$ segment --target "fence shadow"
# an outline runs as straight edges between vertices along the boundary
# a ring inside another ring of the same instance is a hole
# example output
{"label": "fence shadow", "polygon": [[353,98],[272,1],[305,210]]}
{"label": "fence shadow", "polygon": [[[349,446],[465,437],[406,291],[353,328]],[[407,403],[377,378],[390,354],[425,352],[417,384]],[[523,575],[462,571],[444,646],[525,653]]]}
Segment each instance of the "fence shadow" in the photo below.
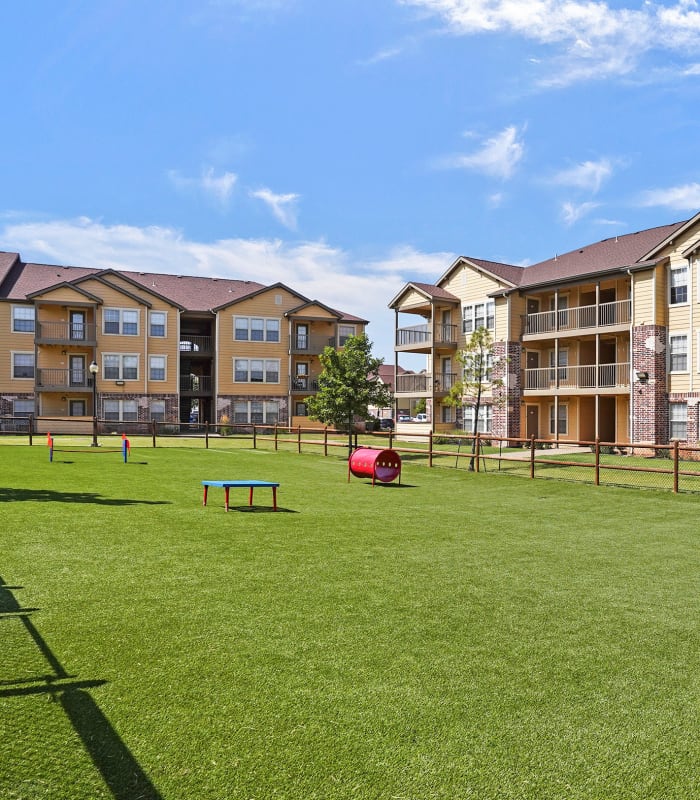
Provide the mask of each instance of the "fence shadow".
{"label": "fence shadow", "polygon": [[142,504],[149,505],[157,505],[172,504],[168,501],[159,501],[128,499],[110,498],[91,492],[66,492],[43,489],[35,489],[4,487],[0,487],[0,502],[24,502],[28,501],[45,502],[81,503],[114,506],[122,506]]}

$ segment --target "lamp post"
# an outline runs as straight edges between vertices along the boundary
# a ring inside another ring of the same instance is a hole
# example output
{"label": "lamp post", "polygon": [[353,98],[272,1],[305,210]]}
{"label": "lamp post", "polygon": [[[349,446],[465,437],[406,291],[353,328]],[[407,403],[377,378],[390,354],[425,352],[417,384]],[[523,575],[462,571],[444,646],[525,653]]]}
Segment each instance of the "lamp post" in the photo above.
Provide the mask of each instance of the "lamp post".
{"label": "lamp post", "polygon": [[91,446],[96,447],[98,446],[97,435],[97,388],[96,386],[97,376],[99,369],[98,365],[94,359],[89,366],[89,371],[92,377],[93,401],[93,438]]}

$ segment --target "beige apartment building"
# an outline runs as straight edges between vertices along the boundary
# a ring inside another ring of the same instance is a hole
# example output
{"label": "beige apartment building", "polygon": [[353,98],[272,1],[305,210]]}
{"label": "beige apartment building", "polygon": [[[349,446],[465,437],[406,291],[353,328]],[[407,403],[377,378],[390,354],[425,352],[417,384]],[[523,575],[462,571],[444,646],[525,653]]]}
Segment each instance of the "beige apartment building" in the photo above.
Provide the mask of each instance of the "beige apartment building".
{"label": "beige apartment building", "polygon": [[418,398],[426,399],[432,429],[438,431],[462,427],[471,430],[474,408],[454,408],[443,401],[459,374],[458,354],[475,328],[486,326],[495,340],[494,355],[502,360],[502,386],[488,393],[478,421],[479,430],[503,437],[585,441],[666,443],[672,440],[699,441],[698,408],[700,401],[700,213],[689,220],[599,241],[526,268],[465,257],[458,258],[434,284],[409,282],[389,303],[395,314],[395,362],[399,366],[402,353],[423,353],[426,357],[426,372],[395,376],[396,407],[409,405]]}
{"label": "beige apartment building", "polygon": [[280,283],[269,286],[248,281],[25,263],[17,253],[0,252],[0,423],[11,428],[13,418],[32,416],[65,420],[64,430],[77,421],[91,421],[94,415],[108,422],[220,422],[309,425],[305,400],[318,390],[319,356],[326,346],[341,348],[349,336],[363,334],[368,321],[331,308]]}

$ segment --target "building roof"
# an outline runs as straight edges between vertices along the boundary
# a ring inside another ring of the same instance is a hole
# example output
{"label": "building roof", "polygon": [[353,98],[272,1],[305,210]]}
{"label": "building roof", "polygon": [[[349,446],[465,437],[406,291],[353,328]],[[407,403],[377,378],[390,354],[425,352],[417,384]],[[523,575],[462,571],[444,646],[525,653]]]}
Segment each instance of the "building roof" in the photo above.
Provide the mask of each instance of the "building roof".
{"label": "building roof", "polygon": [[[377,373],[379,378],[382,383],[390,387],[393,385],[395,365],[393,364],[383,364],[379,366]],[[411,372],[399,366],[396,368],[398,376],[406,373]]]}

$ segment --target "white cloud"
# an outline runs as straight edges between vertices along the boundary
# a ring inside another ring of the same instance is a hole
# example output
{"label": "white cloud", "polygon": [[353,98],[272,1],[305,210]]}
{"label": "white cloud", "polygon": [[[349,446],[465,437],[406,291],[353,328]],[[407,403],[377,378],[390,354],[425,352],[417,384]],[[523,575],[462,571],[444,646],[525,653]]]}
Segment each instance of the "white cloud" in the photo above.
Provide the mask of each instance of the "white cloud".
{"label": "white cloud", "polygon": [[250,196],[262,200],[270,209],[279,222],[291,230],[295,230],[297,225],[297,212],[296,205],[300,195],[294,193],[282,194],[277,194],[266,188],[261,189],[250,191]]}
{"label": "white cloud", "polygon": [[672,5],[647,2],[638,6],[626,8],[588,0],[397,0],[400,4],[424,9],[445,21],[449,33],[464,36],[503,32],[521,37],[551,49],[553,56],[548,75],[542,80],[543,85],[560,86],[583,80],[599,79],[614,75],[628,75],[636,69],[644,55],[655,49],[691,58],[696,55],[700,18],[695,2],[684,0]]}
{"label": "white cloud", "polygon": [[[518,127],[511,125],[491,138],[487,139],[478,150],[470,154],[457,154],[436,160],[436,166],[444,168],[475,170],[504,180],[510,178],[524,155],[524,145]],[[472,137],[471,132],[465,135]]]}
{"label": "white cloud", "polygon": [[238,179],[236,174],[229,172],[225,172],[217,176],[213,167],[203,168],[200,177],[192,178],[181,175],[178,170],[170,170],[167,177],[175,187],[184,191],[197,191],[213,199],[223,207],[227,205]]}
{"label": "white cloud", "polygon": [[647,207],[665,207],[671,209],[684,211],[689,210],[696,211],[700,205],[700,183],[691,183],[683,185],[662,189],[654,189],[644,192],[640,200],[640,205]]}
{"label": "white cloud", "polygon": [[554,184],[572,187],[588,191],[594,194],[598,192],[601,186],[612,174],[613,168],[610,160],[605,158],[598,161],[587,161],[557,173],[552,180]]}
{"label": "white cloud", "polygon": [[388,309],[388,303],[409,279],[429,282],[436,279],[456,259],[453,253],[422,253],[410,247],[398,247],[373,260],[355,258],[352,254],[321,241],[288,242],[268,239],[228,239],[211,242],[189,240],[176,230],[162,227],[141,228],[127,225],[109,225],[87,218],[48,221],[20,220],[15,217],[0,221],[0,237],[6,250],[18,251],[24,259],[56,264],[250,280],[268,284],[282,281],[305,296],[340,310],[370,320],[368,335],[374,343],[374,353],[390,364],[393,360],[393,335],[394,313]]}
{"label": "white cloud", "polygon": [[578,204],[570,202],[563,202],[561,210],[561,217],[564,223],[568,226],[572,225],[588,214],[600,204],[593,202],[586,202]]}

